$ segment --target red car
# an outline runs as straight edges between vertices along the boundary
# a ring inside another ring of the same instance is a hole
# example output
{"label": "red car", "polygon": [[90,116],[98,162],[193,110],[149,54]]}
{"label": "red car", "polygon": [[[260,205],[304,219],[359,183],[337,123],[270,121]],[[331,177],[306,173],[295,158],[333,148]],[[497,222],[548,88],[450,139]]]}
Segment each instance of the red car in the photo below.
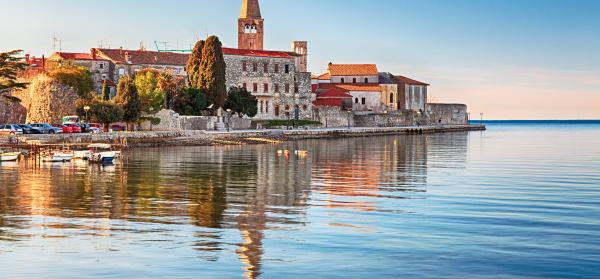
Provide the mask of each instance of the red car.
{"label": "red car", "polygon": [[104,128],[104,125],[97,123],[90,123],[89,126],[93,128],[97,128],[101,131],[99,132],[106,132]]}
{"label": "red car", "polygon": [[53,124],[52,126],[54,127],[61,128],[63,133],[73,133],[73,128],[71,127],[60,124]]}
{"label": "red car", "polygon": [[75,124],[66,124],[63,126],[70,127],[72,131],[72,133],[82,133],[82,130],[80,126]]}

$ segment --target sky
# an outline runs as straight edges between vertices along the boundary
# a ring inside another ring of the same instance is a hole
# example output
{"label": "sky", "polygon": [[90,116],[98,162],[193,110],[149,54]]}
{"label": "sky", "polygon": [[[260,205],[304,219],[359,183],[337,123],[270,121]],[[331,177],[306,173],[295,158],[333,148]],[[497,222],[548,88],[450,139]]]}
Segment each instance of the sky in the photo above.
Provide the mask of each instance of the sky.
{"label": "sky", "polygon": [[[435,102],[467,103],[473,119],[484,113],[484,119],[600,119],[600,0],[411,0],[260,0],[262,14],[265,21],[265,48],[271,50],[291,50],[291,40],[305,40],[309,41],[309,68],[314,74],[323,72],[329,63],[376,63],[381,72],[389,72],[430,83],[430,95]],[[141,43],[149,50],[156,50],[155,42],[167,42],[169,48],[188,49],[200,38],[215,34],[229,47],[237,47],[237,22],[242,0],[106,0],[102,1],[74,0],[0,0],[0,51],[20,49],[37,56],[53,53],[53,36],[63,41],[55,47],[67,52],[88,52],[93,46],[138,49]]]}

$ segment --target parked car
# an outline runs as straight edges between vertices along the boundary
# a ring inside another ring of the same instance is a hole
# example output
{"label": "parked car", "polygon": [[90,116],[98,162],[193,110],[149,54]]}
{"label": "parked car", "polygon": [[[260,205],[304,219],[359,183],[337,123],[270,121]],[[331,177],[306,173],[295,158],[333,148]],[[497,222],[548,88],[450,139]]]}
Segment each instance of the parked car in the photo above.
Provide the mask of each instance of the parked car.
{"label": "parked car", "polygon": [[12,135],[23,134],[23,130],[19,125],[13,124],[6,124],[4,125],[0,125],[0,134],[7,135]]}
{"label": "parked car", "polygon": [[65,126],[71,128],[71,132],[74,133],[82,133],[82,129],[79,125],[75,124],[65,124],[62,126]]}
{"label": "parked car", "polygon": [[126,127],[121,125],[113,124],[115,125],[111,125],[110,128],[113,131],[117,132],[122,131],[126,131]]}
{"label": "parked car", "polygon": [[29,125],[35,128],[37,128],[44,134],[51,134],[62,133],[62,129],[60,128],[54,127],[47,123],[34,123]]}
{"label": "parked car", "polygon": [[72,127],[66,126],[67,125],[57,124],[52,124],[53,127],[60,128],[62,131],[62,133],[73,133],[73,131]]}
{"label": "parked car", "polygon": [[40,134],[43,132],[38,128],[36,128],[26,124],[18,124],[18,126],[22,128],[24,134]]}
{"label": "parked car", "polygon": [[82,133],[100,133],[100,128],[98,127],[94,127],[90,124],[82,123],[84,124],[79,124],[82,130]]}
{"label": "parked car", "polygon": [[102,124],[96,123],[91,123],[88,125],[92,128],[95,128],[99,130],[101,132],[106,132],[106,131],[103,126]]}

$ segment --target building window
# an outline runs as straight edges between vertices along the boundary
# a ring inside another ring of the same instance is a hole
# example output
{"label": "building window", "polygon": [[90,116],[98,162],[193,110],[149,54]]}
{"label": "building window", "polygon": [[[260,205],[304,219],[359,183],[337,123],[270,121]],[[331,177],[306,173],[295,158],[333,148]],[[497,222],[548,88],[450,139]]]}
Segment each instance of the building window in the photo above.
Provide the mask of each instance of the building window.
{"label": "building window", "polygon": [[357,83],[357,79],[355,78],[353,78],[353,83]]}
{"label": "building window", "polygon": [[274,67],[274,71],[275,73],[279,73],[279,64],[275,64]]}
{"label": "building window", "polygon": [[357,98],[355,98],[355,103],[358,104],[359,103],[359,99]]}
{"label": "building window", "polygon": [[289,65],[286,64],[285,66],[285,70],[284,70],[286,74],[290,72]]}
{"label": "building window", "polygon": [[308,105],[303,105],[303,107],[302,107],[304,111],[306,111],[308,107],[306,106]]}
{"label": "building window", "polygon": [[290,89],[290,88],[289,84],[285,84],[285,93],[289,93]]}
{"label": "building window", "polygon": [[294,86],[294,93],[299,93],[299,85],[296,83]]}
{"label": "building window", "polygon": [[364,83],[369,83],[369,82],[368,78],[365,78],[364,81]]}
{"label": "building window", "polygon": [[268,68],[269,64],[268,63],[264,63],[263,67],[264,73],[268,73],[269,72]]}
{"label": "building window", "polygon": [[345,79],[343,78],[341,78],[341,83],[345,83]]}
{"label": "building window", "polygon": [[247,84],[245,83],[243,83],[242,86],[243,89],[246,90],[247,90]]}
{"label": "building window", "polygon": [[364,105],[366,104],[366,98],[363,97],[361,100],[361,104]]}
{"label": "building window", "polygon": [[266,82],[263,86],[263,89],[264,93],[268,93],[269,89],[268,91],[269,87],[268,89],[268,85]]}
{"label": "building window", "polygon": [[100,63],[99,66],[100,69],[104,69],[104,63]]}
{"label": "building window", "polygon": [[255,63],[257,62],[253,63],[253,72],[257,72],[257,63]]}
{"label": "building window", "polygon": [[279,93],[279,84],[276,83],[274,86],[275,93]]}
{"label": "building window", "polygon": [[253,91],[255,94],[258,90],[258,85],[259,84],[255,83],[253,85]]}
{"label": "building window", "polygon": [[275,116],[279,116],[280,114],[280,107],[279,105],[275,105]]}
{"label": "building window", "polygon": [[263,101],[260,101],[260,113],[263,113]]}
{"label": "building window", "polygon": [[389,103],[394,103],[394,94],[392,93],[390,93],[390,98]]}
{"label": "building window", "polygon": [[244,61],[242,63],[242,69],[245,73],[247,70],[247,63],[248,62]]}
{"label": "building window", "polygon": [[288,104],[287,106],[286,104],[285,109],[286,112],[290,110],[290,106]]}
{"label": "building window", "polygon": [[269,113],[269,101],[265,101],[265,112],[268,113]]}

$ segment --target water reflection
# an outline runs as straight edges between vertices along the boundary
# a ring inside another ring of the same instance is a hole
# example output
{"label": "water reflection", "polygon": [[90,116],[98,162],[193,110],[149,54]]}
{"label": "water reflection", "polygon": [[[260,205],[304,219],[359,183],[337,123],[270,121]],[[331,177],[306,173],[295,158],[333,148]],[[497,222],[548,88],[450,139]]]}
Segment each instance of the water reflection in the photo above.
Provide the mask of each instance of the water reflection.
{"label": "water reflection", "polygon": [[[456,161],[466,160],[467,133],[434,136],[402,136],[289,142],[278,145],[203,147],[134,150],[128,153],[124,163],[112,167],[90,166],[84,163],[54,164],[33,168],[25,163],[0,165],[0,244],[4,241],[20,241],[39,236],[72,237],[85,234],[100,238],[109,238],[124,234],[133,239],[144,234],[161,233],[162,241],[177,243],[178,239],[169,235],[174,226],[191,224],[198,229],[191,233],[193,240],[183,243],[195,251],[205,260],[216,261],[234,245],[237,256],[242,263],[244,275],[249,278],[261,276],[265,245],[265,233],[270,230],[294,230],[307,224],[307,210],[320,207],[364,212],[394,210],[379,203],[393,199],[411,199],[411,194],[426,191],[428,159],[446,144],[452,144]],[[277,150],[309,150],[308,156],[286,156],[278,154]],[[230,243],[229,230],[237,230],[241,242]],[[331,223],[332,226],[353,227],[370,230],[358,224]],[[158,224],[149,227],[142,224]]]}

